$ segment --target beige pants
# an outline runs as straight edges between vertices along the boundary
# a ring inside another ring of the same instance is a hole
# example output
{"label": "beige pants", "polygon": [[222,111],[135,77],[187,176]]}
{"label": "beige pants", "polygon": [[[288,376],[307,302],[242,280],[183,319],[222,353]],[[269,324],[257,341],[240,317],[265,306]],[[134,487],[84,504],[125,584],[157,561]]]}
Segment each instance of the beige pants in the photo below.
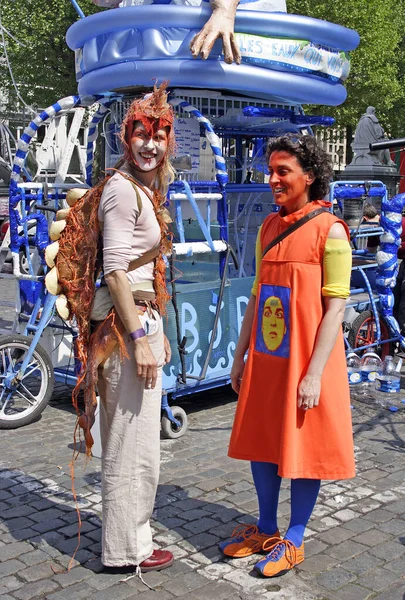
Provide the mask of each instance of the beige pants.
{"label": "beige pants", "polygon": [[146,316],[140,320],[148,319],[151,332],[148,336],[150,346],[158,362],[158,378],[155,390],[146,389],[136,375],[133,342],[127,337],[126,344],[130,360],[121,360],[118,350],[114,351],[100,369],[98,387],[100,398],[100,420],[102,451],[102,561],[105,566],[116,566],[137,565],[153,553],[152,538],[149,520],[153,510],[159,475],[160,449],[160,421],[162,378],[162,366],[164,362],[163,330],[161,319],[157,312],[153,311],[154,320]]}

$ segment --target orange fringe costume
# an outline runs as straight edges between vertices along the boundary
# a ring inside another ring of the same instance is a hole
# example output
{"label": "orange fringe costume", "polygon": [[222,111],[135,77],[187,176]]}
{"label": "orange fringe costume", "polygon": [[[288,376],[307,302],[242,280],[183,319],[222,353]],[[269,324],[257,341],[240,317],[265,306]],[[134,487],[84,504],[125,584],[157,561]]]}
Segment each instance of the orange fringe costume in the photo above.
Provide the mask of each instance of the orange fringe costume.
{"label": "orange fringe costume", "polygon": [[[75,317],[77,323],[78,335],[76,342],[76,351],[81,367],[77,382],[72,394],[72,400],[78,415],[75,434],[80,426],[84,432],[87,456],[91,456],[91,449],[94,443],[90,430],[94,422],[97,403],[96,396],[97,370],[99,365],[104,362],[118,343],[122,357],[128,358],[123,338],[124,329],[114,307],[104,321],[98,322],[95,330],[91,334],[90,316],[94,300],[97,279],[102,269],[101,234],[98,219],[98,209],[104,187],[111,176],[107,177],[81,197],[69,212],[66,219],[66,225],[59,240],[59,249],[55,262],[58,272],[59,283],[67,299],[71,315]],[[133,163],[130,146],[134,122],[141,121],[150,135],[164,127],[169,127],[168,144],[166,155],[158,169],[157,182],[160,187],[168,176],[168,162],[175,149],[173,125],[173,108],[167,103],[166,82],[151,94],[140,100],[135,100],[130,107],[123,121],[120,137],[124,147],[124,158]],[[160,255],[155,259],[154,276],[154,285],[157,308],[162,316],[166,312],[165,306],[170,297],[167,291],[165,279],[166,268],[163,256],[171,252],[171,242],[169,238],[164,196],[158,188],[153,191],[153,206],[161,231]],[[81,414],[78,405],[78,394],[82,388],[84,392],[85,413]]]}

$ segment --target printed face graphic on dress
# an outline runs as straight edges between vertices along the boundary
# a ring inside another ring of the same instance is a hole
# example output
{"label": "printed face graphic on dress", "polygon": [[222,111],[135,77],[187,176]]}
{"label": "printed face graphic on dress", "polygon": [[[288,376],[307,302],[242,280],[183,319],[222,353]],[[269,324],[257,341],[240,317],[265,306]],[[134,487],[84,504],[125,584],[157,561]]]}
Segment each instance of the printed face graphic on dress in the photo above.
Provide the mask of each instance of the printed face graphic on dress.
{"label": "printed face graphic on dress", "polygon": [[279,348],[283,340],[283,338],[286,332],[286,327],[284,315],[284,310],[280,298],[272,296],[267,299],[264,305],[262,324],[262,331],[263,339],[268,349],[273,352]]}
{"label": "printed face graphic on dress", "polygon": [[133,130],[130,142],[133,159],[136,165],[140,170],[148,172],[157,169],[166,154],[168,142],[168,137],[166,129],[160,129],[154,132],[152,136],[146,130],[144,126],[141,122],[137,121]]}
{"label": "printed face graphic on dress", "polygon": [[259,300],[259,314],[256,331],[255,350],[263,353],[286,358],[289,357],[290,347],[290,341],[289,337],[290,327],[290,289],[286,287],[281,286],[261,284]]}

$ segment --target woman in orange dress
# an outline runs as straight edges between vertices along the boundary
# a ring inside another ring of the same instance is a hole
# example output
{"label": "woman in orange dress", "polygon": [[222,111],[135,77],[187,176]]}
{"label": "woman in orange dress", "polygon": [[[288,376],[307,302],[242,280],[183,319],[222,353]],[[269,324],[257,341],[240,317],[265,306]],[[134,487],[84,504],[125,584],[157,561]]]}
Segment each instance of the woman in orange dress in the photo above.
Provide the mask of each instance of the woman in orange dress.
{"label": "woman in orange dress", "polygon": [[[330,212],[331,204],[320,199],[326,195],[332,172],[329,157],[312,136],[285,137],[271,141],[268,147],[270,186],[280,211],[267,217],[259,231],[256,248],[256,278],[245,314],[231,374],[232,387],[239,396],[229,451],[231,457],[250,461],[259,503],[259,520],[257,526],[240,526],[220,547],[224,554],[236,558],[263,552],[269,553],[254,566],[264,576],[279,576],[304,560],[304,531],[317,499],[321,480],[334,480],[354,477],[355,473],[349,390],[341,324],[349,291],[351,264],[351,252],[347,227]],[[291,479],[291,521],[284,538],[280,537],[277,522],[278,496],[282,477]],[[316,209],[326,209],[291,233],[262,256],[265,247],[290,226]]]}

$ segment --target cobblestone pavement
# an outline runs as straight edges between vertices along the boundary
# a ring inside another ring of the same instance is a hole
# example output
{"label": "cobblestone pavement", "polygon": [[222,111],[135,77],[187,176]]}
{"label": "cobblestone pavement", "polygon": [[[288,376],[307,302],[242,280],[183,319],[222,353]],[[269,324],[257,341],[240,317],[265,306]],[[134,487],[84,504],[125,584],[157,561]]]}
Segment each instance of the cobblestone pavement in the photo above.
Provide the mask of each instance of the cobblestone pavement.
{"label": "cobblestone pavement", "polygon": [[[70,405],[69,390],[60,386],[55,392],[51,403],[37,422],[20,429],[0,431],[0,600],[30,600],[41,598],[52,600],[118,600],[134,598],[164,600],[183,598],[194,600],[259,599],[299,600],[405,600],[405,409],[392,413],[369,402],[353,399],[353,416],[358,477],[342,482],[325,482],[307,532],[305,551],[306,559],[299,567],[278,579],[259,578],[252,569],[257,557],[238,560],[224,559],[217,549],[218,542],[228,536],[239,523],[256,521],[257,505],[248,463],[231,459],[226,456],[235,403],[228,389],[202,395],[182,405],[189,414],[189,427],[185,436],[176,440],[162,440],[162,467],[153,525],[156,545],[173,551],[176,558],[174,565],[165,571],[145,574],[144,579],[155,591],[149,590],[137,577],[123,582],[123,575],[100,573],[100,461],[94,457],[87,464],[82,453],[76,463],[76,486],[83,523],[80,548],[70,571],[65,572],[77,543],[77,516],[71,490],[70,465],[75,417]],[[280,494],[280,530],[285,531],[289,516],[289,490],[287,481]]]}

